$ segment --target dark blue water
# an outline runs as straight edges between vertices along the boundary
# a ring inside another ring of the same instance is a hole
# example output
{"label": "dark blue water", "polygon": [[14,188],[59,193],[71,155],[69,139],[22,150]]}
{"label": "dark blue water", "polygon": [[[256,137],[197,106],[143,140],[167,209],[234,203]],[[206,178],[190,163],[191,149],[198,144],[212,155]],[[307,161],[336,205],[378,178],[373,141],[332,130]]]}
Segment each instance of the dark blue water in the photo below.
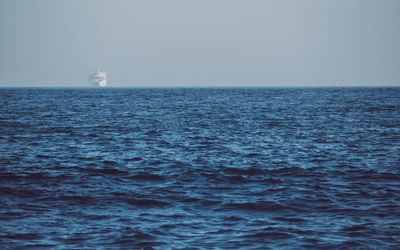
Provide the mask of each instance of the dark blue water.
{"label": "dark blue water", "polygon": [[207,249],[214,248],[356,248],[398,248],[400,244],[400,88],[313,88],[309,89],[0,89],[0,245],[4,248],[52,247],[69,248],[180,248],[195,247]]}

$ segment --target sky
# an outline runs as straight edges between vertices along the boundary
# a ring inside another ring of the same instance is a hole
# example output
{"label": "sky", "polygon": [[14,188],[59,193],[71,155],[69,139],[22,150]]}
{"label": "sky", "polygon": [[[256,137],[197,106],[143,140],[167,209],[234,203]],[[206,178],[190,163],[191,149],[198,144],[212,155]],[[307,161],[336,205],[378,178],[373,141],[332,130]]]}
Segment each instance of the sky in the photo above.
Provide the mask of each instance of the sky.
{"label": "sky", "polygon": [[0,86],[87,86],[88,74],[97,68],[107,73],[109,86],[131,87],[208,86],[333,86],[337,83],[342,86],[400,86],[400,0],[395,0],[0,0]]}

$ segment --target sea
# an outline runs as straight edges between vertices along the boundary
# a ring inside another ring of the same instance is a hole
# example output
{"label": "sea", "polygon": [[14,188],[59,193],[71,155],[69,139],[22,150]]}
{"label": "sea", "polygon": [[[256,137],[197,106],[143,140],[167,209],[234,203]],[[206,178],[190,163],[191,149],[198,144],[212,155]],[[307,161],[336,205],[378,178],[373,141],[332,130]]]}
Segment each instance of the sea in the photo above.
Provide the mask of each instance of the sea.
{"label": "sea", "polygon": [[104,88],[100,89],[78,88],[0,88],[0,249],[283,249],[319,248],[350,249],[400,249],[400,88],[339,88]]}

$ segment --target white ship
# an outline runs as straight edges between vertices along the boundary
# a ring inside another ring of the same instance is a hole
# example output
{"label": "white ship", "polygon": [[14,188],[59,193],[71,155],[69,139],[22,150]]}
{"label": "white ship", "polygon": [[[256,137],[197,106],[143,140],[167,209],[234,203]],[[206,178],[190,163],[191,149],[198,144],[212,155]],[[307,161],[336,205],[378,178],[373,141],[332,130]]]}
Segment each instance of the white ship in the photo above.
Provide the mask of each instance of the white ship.
{"label": "white ship", "polygon": [[88,82],[89,86],[94,87],[105,87],[107,86],[106,73],[107,72],[101,72],[97,69],[89,75]]}

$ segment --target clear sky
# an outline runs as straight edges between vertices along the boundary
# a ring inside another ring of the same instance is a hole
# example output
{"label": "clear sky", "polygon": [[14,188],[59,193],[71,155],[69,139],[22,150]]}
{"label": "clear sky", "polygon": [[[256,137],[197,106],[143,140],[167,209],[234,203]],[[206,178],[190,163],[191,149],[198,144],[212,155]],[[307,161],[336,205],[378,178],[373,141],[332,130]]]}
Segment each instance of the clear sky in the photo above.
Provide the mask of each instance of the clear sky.
{"label": "clear sky", "polygon": [[107,72],[110,86],[327,86],[332,86],[337,82],[343,85],[400,85],[400,0],[0,0],[0,86],[86,86],[89,73],[97,68]]}

